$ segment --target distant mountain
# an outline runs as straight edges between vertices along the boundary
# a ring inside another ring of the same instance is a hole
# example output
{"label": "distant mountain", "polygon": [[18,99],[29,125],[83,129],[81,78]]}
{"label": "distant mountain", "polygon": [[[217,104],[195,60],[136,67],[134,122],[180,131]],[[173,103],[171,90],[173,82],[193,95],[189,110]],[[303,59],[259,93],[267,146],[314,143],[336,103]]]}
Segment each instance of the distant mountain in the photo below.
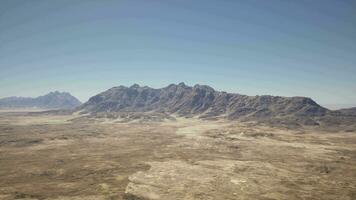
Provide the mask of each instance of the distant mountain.
{"label": "distant mountain", "polygon": [[81,103],[77,98],[76,98],[69,93],[65,92],[61,92],[55,91],[56,92],[51,92],[43,96],[35,97],[37,98],[25,97],[9,97],[0,99],[0,108],[35,108],[56,109],[72,109],[82,104]]}
{"label": "distant mountain", "polygon": [[108,90],[90,98],[89,101],[77,108],[79,110],[84,113],[104,113],[127,112],[156,112],[172,114],[189,117],[197,116],[201,118],[209,119],[216,118],[225,118],[233,120],[256,121],[263,121],[273,123],[291,123],[307,125],[319,125],[325,116],[334,116],[333,112],[319,105],[311,99],[306,97],[290,97],[270,96],[266,95],[260,96],[249,96],[218,91],[206,85],[196,85],[193,87],[188,86],[183,83],[177,84],[172,84],[164,88],[156,89],[145,86],[141,87],[135,84],[130,87],[121,86],[112,88]]}
{"label": "distant mountain", "polygon": [[347,109],[351,108],[356,107],[356,104],[325,104],[321,105],[331,110],[336,110]]}
{"label": "distant mountain", "polygon": [[335,112],[338,112],[344,115],[355,116],[356,116],[356,107],[351,107],[353,108],[347,108],[338,110]]}

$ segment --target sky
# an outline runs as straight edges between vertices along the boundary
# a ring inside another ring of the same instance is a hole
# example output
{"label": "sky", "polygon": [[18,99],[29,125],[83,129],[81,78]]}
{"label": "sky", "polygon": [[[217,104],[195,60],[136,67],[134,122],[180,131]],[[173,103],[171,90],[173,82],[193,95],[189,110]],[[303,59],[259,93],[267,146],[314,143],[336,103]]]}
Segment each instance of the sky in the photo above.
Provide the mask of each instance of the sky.
{"label": "sky", "polygon": [[322,105],[356,105],[356,1],[352,0],[189,0],[94,0],[32,0],[0,0],[0,97],[15,96],[38,96],[56,90],[69,92],[83,101],[98,93],[115,86],[137,84],[160,88],[172,83],[184,82],[189,85],[206,84],[223,91],[251,95],[305,96],[310,97]]}

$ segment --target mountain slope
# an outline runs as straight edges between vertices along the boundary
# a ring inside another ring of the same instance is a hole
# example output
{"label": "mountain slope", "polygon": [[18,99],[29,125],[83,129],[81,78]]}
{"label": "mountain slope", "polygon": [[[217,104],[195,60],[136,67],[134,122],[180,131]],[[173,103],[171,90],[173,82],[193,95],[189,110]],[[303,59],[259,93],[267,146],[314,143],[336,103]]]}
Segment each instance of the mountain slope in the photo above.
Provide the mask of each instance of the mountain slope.
{"label": "mountain slope", "polygon": [[252,120],[264,121],[274,119],[286,119],[297,120],[303,124],[314,123],[309,121],[315,118],[325,116],[331,112],[327,109],[322,107],[309,98],[303,97],[296,97],[260,96],[249,96],[217,91],[208,86],[202,85],[196,85],[193,87],[188,86],[183,83],[177,85],[173,84],[166,87],[158,89],[154,89],[146,86],[144,87],[135,84],[130,87],[121,86],[112,88],[95,96],[78,108],[83,112],[95,113],[110,112],[146,112],[150,111],[167,113],[190,117],[194,116],[198,116],[202,118],[209,118],[224,117],[229,119]]}
{"label": "mountain slope", "polygon": [[334,111],[340,113],[343,115],[354,116],[356,116],[356,107],[351,107],[353,108],[347,108]]}
{"label": "mountain slope", "polygon": [[61,92],[55,91],[57,92],[51,92],[43,96],[35,97],[37,98],[23,97],[9,97],[0,99],[0,108],[34,108],[59,109],[72,109],[82,104],[81,103],[80,101],[70,94],[66,92]]}

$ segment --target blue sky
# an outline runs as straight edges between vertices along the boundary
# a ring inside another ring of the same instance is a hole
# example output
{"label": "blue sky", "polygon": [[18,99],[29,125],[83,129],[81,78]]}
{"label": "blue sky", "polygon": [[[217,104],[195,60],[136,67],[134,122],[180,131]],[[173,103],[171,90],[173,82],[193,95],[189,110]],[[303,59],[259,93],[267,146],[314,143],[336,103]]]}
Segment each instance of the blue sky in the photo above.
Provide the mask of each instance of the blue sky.
{"label": "blue sky", "polygon": [[84,101],[97,93],[117,85],[130,85],[134,83],[156,87],[163,87],[170,83],[207,84],[219,90],[251,95],[309,96],[321,104],[356,104],[356,0],[247,0],[241,1],[213,0],[127,0],[107,1],[37,0],[32,1],[20,0],[0,0],[0,97],[11,96],[38,96],[54,90],[67,91]]}

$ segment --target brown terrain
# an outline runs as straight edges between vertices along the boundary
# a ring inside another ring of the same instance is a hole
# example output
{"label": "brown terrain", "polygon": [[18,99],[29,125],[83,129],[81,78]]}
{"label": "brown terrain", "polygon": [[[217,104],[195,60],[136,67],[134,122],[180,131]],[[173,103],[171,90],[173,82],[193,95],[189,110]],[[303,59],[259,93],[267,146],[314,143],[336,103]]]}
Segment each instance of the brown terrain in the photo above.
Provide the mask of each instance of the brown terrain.
{"label": "brown terrain", "polygon": [[[54,93],[33,99],[17,97],[2,99],[2,106],[8,109],[0,112],[0,199],[55,200],[112,200],[117,199],[136,200],[199,199],[203,200],[254,199],[339,199],[352,200],[356,198],[356,117],[354,108],[335,111],[328,110],[307,97],[249,96],[218,91],[208,86],[202,85],[189,86],[181,83],[158,89],[138,85],[114,87],[90,98],[87,102],[70,110],[25,110],[26,106],[42,108],[72,106],[80,101],[72,101],[68,93]],[[16,112],[8,110],[17,107]]]}
{"label": "brown terrain", "polygon": [[157,114],[157,119],[143,115],[126,113],[113,117],[105,115],[93,117],[63,112],[0,112],[0,200],[20,199],[25,200],[98,200],[121,199],[131,200],[148,199],[199,199],[203,200],[216,199],[226,200],[231,199],[340,199],[349,200],[356,199],[356,135],[354,130],[329,130],[317,128],[313,126],[299,126],[291,128],[267,126],[253,121],[247,122],[223,119],[207,120],[196,117],[186,118],[173,115],[163,117]]}

